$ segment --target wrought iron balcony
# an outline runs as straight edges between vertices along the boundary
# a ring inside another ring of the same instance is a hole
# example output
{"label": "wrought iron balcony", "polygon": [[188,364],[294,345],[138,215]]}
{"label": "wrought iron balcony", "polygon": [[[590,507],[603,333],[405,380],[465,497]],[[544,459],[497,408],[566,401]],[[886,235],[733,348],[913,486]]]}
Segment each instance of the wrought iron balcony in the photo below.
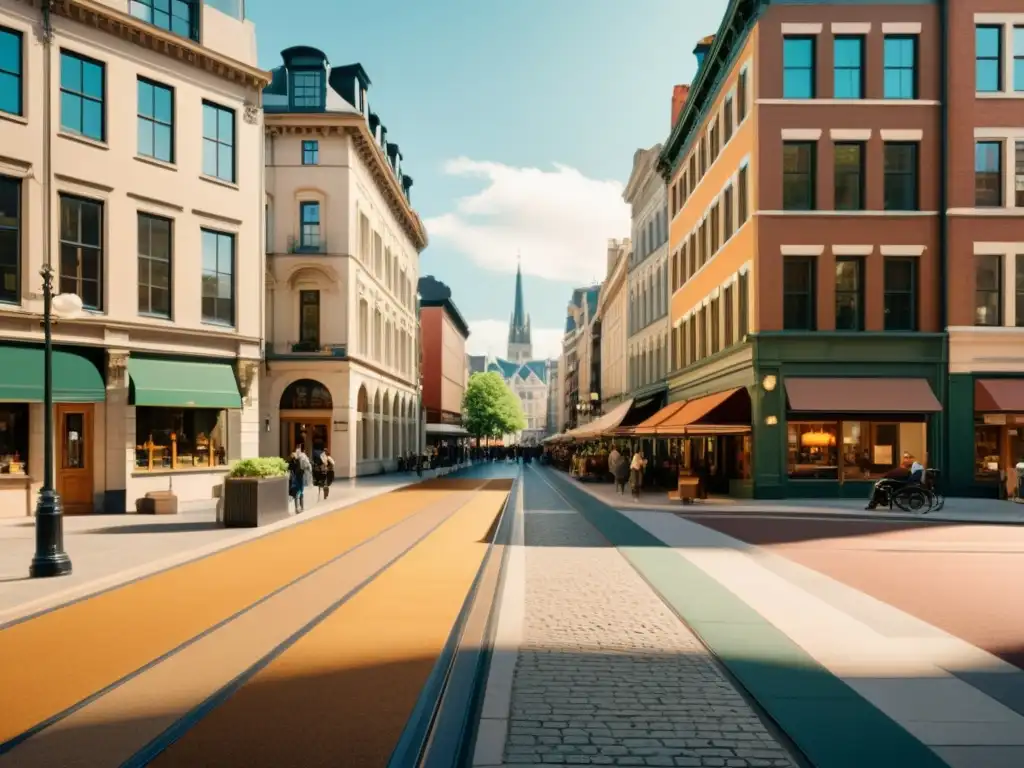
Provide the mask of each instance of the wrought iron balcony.
{"label": "wrought iron balcony", "polygon": [[267,342],[265,355],[268,360],[323,358],[328,359],[332,358],[339,359],[347,358],[347,344],[322,344],[317,341],[286,341],[282,342]]}
{"label": "wrought iron balcony", "polygon": [[288,254],[325,254],[328,252],[326,239],[322,237],[308,238],[303,238],[292,236],[288,238]]}

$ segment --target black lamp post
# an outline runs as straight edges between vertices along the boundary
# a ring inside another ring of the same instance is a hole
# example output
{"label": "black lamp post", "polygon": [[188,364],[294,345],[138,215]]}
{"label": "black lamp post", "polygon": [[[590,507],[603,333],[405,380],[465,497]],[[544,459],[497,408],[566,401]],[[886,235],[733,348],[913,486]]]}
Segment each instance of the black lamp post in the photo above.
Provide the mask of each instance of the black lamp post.
{"label": "black lamp post", "polygon": [[48,263],[40,272],[43,282],[44,316],[43,320],[44,338],[44,458],[43,483],[39,493],[35,516],[36,550],[30,566],[30,576],[36,578],[69,575],[72,571],[72,562],[64,550],[62,508],[60,500],[54,486],[54,440],[53,407],[52,355],[53,269]]}

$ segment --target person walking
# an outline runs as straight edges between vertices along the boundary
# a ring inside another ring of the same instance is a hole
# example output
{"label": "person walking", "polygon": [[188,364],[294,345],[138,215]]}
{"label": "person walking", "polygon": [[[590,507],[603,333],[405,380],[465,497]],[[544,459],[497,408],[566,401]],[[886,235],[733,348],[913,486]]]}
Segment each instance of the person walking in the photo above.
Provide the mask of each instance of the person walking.
{"label": "person walking", "polygon": [[330,488],[335,477],[335,461],[329,454],[326,448],[321,453],[319,458],[321,481],[321,485],[323,492],[323,498],[328,499]]}
{"label": "person walking", "polygon": [[642,451],[638,449],[633,455],[632,459],[629,466],[630,470],[630,480],[632,497],[639,502],[644,470],[648,463]]}
{"label": "person walking", "polygon": [[298,443],[289,461],[289,493],[295,501],[295,508],[296,514],[304,512],[304,487],[310,483],[312,471],[312,465],[308,457],[304,452],[303,445]]}
{"label": "person walking", "polygon": [[620,495],[624,495],[626,484],[629,478],[630,467],[629,463],[623,455],[618,451],[617,447],[614,446],[608,457],[608,466],[609,470],[613,476],[616,490]]}

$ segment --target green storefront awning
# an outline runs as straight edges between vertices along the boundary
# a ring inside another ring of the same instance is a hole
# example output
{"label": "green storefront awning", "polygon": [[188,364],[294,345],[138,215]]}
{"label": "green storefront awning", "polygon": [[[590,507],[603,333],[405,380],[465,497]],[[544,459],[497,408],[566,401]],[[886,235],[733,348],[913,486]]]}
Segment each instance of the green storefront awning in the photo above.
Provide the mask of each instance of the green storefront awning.
{"label": "green storefront awning", "polygon": [[234,409],[241,408],[241,399],[233,369],[229,363],[181,361],[130,357],[128,361],[128,371],[134,390],[134,406]]}
{"label": "green storefront awning", "polygon": [[[28,347],[0,346],[0,401],[17,402],[44,402],[44,349]],[[103,402],[105,398],[105,386],[102,376],[94,364],[86,358],[71,352],[53,350],[53,398],[55,402]]]}

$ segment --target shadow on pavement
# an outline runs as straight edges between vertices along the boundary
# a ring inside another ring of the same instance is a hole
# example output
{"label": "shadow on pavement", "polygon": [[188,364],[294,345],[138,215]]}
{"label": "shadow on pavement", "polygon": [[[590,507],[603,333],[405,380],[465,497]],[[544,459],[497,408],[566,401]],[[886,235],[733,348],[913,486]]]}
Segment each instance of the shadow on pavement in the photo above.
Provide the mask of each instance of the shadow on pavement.
{"label": "shadow on pavement", "polygon": [[225,529],[223,525],[214,520],[194,521],[178,521],[162,523],[131,524],[105,527],[85,530],[80,532],[87,534],[132,534],[190,532]]}

